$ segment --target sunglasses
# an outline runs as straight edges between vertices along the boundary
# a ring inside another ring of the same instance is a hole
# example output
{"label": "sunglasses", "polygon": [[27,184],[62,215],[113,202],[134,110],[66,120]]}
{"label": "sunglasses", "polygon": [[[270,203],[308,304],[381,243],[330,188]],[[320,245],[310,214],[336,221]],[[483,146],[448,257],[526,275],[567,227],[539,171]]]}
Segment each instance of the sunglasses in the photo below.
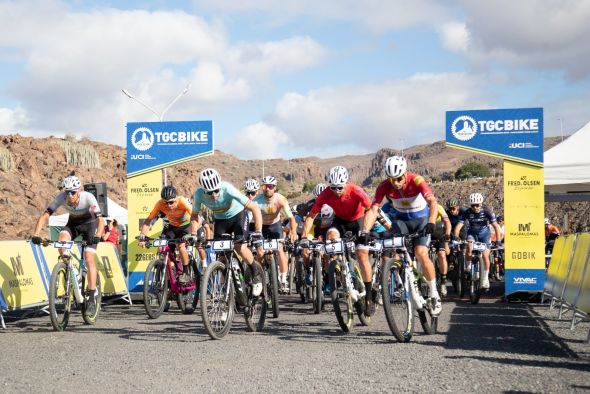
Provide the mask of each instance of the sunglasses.
{"label": "sunglasses", "polygon": [[276,187],[277,186],[270,184],[266,184],[268,185],[263,185],[268,189],[275,189]]}
{"label": "sunglasses", "polygon": [[216,194],[218,194],[220,191],[220,189],[215,189],[217,190],[207,191],[206,194],[210,196]]}
{"label": "sunglasses", "polygon": [[256,194],[256,192],[246,192],[247,197],[248,196],[252,196]]}
{"label": "sunglasses", "polygon": [[399,183],[403,181],[404,177],[404,175],[394,178],[389,178],[389,182],[392,183]]}
{"label": "sunglasses", "polygon": [[330,189],[334,191],[342,191],[344,188],[344,186],[330,186]]}
{"label": "sunglasses", "polygon": [[177,201],[175,200],[167,200],[166,203],[168,205],[172,205]]}
{"label": "sunglasses", "polygon": [[477,208],[481,206],[481,204],[472,204],[471,207],[473,208]]}
{"label": "sunglasses", "polygon": [[67,191],[67,193],[68,195],[73,196],[77,194],[79,192],[77,191]]}

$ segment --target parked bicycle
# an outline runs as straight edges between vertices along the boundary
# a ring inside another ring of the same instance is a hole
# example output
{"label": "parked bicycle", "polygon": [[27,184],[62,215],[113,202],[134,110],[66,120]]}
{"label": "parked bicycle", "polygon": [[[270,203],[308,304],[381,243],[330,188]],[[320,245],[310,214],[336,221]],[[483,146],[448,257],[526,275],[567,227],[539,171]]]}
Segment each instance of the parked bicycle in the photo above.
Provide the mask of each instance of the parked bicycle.
{"label": "parked bicycle", "polygon": [[328,273],[329,282],[331,290],[331,299],[335,315],[342,330],[347,333],[352,330],[354,318],[354,311],[355,309],[362,325],[370,325],[371,318],[364,313],[365,297],[366,293],[360,270],[356,261],[351,258],[354,253],[355,248],[354,237],[347,234],[342,239],[326,240],[324,244],[324,252],[330,260],[329,264]]}
{"label": "parked bicycle", "polygon": [[192,245],[187,247],[189,258],[188,274],[191,279],[188,283],[183,284],[179,283],[179,276],[184,273],[182,262],[177,254],[175,246],[181,242],[187,242],[179,239],[164,239],[144,237],[147,247],[158,247],[157,258],[151,261],[146,268],[144,276],[143,295],[144,307],[149,318],[156,319],[169,307],[169,299],[176,299],[179,309],[185,314],[192,314],[198,303],[198,299],[200,279],[200,259],[197,253],[197,261],[193,255]]}
{"label": "parked bicycle", "polygon": [[[49,311],[51,323],[55,331],[63,331],[67,328],[72,310],[80,309],[85,324],[92,325],[95,323],[100,311],[102,296],[102,291],[100,276],[97,271],[96,288],[98,293],[96,296],[96,312],[91,316],[86,315],[86,305],[87,299],[84,295],[87,279],[87,269],[84,258],[84,252],[87,245],[86,241],[57,241],[53,242],[48,239],[43,239],[41,244],[45,247],[52,244],[54,248],[61,249],[64,253],[58,257],[58,262],[54,267],[51,274],[49,286]],[[80,260],[72,258],[71,251],[72,247],[76,244],[80,246]]]}
{"label": "parked bicycle", "polygon": [[428,285],[421,274],[414,267],[412,254],[414,249],[414,241],[423,235],[420,233],[405,236],[401,235],[381,240],[384,251],[392,251],[394,257],[389,259],[383,266],[381,273],[381,291],[386,319],[393,335],[401,342],[407,342],[412,338],[414,331],[415,312],[417,311],[422,326],[426,334],[433,334],[437,331],[438,317],[432,314],[433,307],[428,296],[429,292]]}
{"label": "parked bicycle", "polygon": [[[218,239],[209,240],[212,251],[216,253],[216,260],[209,264],[202,277],[200,293],[200,302],[203,321],[206,330],[212,339],[221,339],[228,333],[231,328],[235,312],[243,312],[248,331],[259,331],[264,328],[268,305],[267,285],[265,275],[262,275],[263,292],[258,296],[253,296],[252,291],[250,270],[245,263],[238,258],[237,254],[233,252],[234,244],[233,235],[224,234]],[[262,272],[262,268],[257,261],[259,271]]]}

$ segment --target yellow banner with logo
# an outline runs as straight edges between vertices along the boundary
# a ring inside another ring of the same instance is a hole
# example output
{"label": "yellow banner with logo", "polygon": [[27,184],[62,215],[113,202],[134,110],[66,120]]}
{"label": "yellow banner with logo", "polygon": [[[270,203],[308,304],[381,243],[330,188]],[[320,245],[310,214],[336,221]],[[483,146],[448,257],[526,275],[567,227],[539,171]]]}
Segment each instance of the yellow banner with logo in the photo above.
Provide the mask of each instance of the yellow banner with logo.
{"label": "yellow banner with logo", "polygon": [[25,241],[0,241],[0,286],[9,309],[17,309],[46,303],[48,299],[47,285],[29,242]]}
{"label": "yellow banner with logo", "polygon": [[[145,269],[150,261],[156,258],[156,249],[145,249],[139,247],[136,238],[140,233],[141,227],[155,205],[160,198],[160,193],[162,182],[162,177],[160,169],[151,172],[136,176],[127,179],[128,197],[128,242],[129,292],[141,292],[142,288]],[[162,220],[158,221],[151,230],[149,236],[152,237],[160,233],[162,228]]]}

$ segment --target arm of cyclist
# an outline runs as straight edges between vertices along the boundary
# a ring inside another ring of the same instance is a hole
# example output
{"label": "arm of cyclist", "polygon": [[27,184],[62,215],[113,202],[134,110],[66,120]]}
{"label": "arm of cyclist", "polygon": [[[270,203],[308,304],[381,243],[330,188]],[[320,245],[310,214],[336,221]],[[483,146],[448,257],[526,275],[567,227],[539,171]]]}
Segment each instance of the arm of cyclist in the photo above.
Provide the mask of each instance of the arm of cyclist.
{"label": "arm of cyclist", "polygon": [[262,229],[262,217],[261,212],[259,206],[251,201],[248,201],[245,205],[244,207],[252,212],[254,220],[254,226],[255,232],[261,233]]}
{"label": "arm of cyclist", "polygon": [[140,231],[138,246],[144,248],[146,245],[145,237],[147,236],[152,224],[152,222],[156,217],[160,211],[158,206],[156,203],[156,205],[152,210],[148,217],[145,220]]}
{"label": "arm of cyclist", "polygon": [[35,229],[33,235],[31,239],[33,243],[38,244],[42,243],[42,237],[41,239],[40,234],[42,230],[47,222],[49,218],[50,214],[48,211],[45,211],[39,218],[35,227]]}
{"label": "arm of cyclist", "polygon": [[495,231],[496,237],[496,243],[497,245],[501,245],[503,241],[502,236],[501,229],[497,222],[495,221],[491,223]]}
{"label": "arm of cyclist", "polygon": [[430,234],[434,233],[435,228],[436,218],[438,214],[438,204],[436,198],[431,194],[425,197],[429,207],[429,213],[428,222],[426,226],[426,232]]}

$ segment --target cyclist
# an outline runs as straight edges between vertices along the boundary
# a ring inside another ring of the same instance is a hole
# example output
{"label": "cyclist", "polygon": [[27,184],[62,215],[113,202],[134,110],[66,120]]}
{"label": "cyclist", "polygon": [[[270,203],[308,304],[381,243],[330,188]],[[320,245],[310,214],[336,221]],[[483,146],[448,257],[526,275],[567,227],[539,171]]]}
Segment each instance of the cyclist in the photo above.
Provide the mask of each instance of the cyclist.
{"label": "cyclist", "polygon": [[[494,262],[493,260],[495,271],[493,274],[494,280],[500,281],[502,277],[503,268],[504,262],[504,254],[503,249],[498,248],[498,252],[494,254]],[[503,216],[499,215],[497,217],[497,222],[500,229],[500,240],[504,240],[505,228]],[[493,243],[497,241],[496,233],[492,232],[490,240]],[[490,224],[491,230],[494,228]]]}
{"label": "cyclist", "polygon": [[544,219],[545,231],[545,236],[546,244],[545,255],[552,254],[552,252],[555,240],[560,234],[558,227],[550,223],[549,217]]}
{"label": "cyclist", "polygon": [[[93,316],[96,312],[96,300],[97,292],[96,285],[97,271],[95,263],[96,248],[101,239],[105,226],[101,211],[95,196],[91,193],[81,190],[81,182],[78,177],[71,175],[64,178],[63,183],[63,192],[57,195],[38,220],[31,241],[35,244],[39,244],[43,241],[39,235],[51,215],[62,205],[70,215],[66,224],[61,230],[58,236],[58,241],[69,241],[80,236],[86,241],[87,245],[85,249],[84,257],[88,271],[86,297],[86,316]],[[63,255],[64,251],[59,248],[59,254]]]}
{"label": "cyclist", "polygon": [[[483,206],[484,199],[482,193],[472,193],[469,197],[470,208],[466,209],[454,230],[454,234],[457,238],[465,222],[469,222],[469,227],[467,231],[467,238],[466,261],[470,263],[473,249],[473,242],[481,242],[490,245],[491,232],[488,225],[491,224],[496,234],[496,244],[501,246],[501,231],[498,225],[496,217],[491,207]],[[481,288],[485,290],[489,289],[490,285],[488,276],[490,267],[490,249],[486,248],[482,253],[484,264],[480,277]]]}
{"label": "cyclist", "polygon": [[391,204],[393,215],[393,232],[399,234],[409,234],[424,231],[424,235],[418,238],[414,251],[417,261],[421,264],[424,276],[429,286],[432,309],[432,315],[439,315],[442,310],[442,304],[436,285],[436,277],[434,265],[428,255],[430,236],[435,230],[435,225],[438,208],[437,200],[423,177],[407,171],[407,160],[401,156],[390,156],[385,163],[385,172],[388,178],[380,183],[376,190],[372,205],[366,216],[363,231],[367,232],[374,223],[377,217],[379,208],[385,198]]}
{"label": "cyclist", "polygon": [[[260,183],[255,179],[252,178],[245,181],[244,185],[245,194],[251,202],[256,196],[260,188]],[[249,225],[249,231],[254,231],[254,219],[252,211],[248,210],[247,213]]]}
{"label": "cyclist", "polygon": [[[255,197],[253,202],[257,204],[260,209],[263,223],[262,228],[262,234],[265,239],[278,239],[282,238],[281,214],[290,220],[290,231],[289,236],[292,241],[297,241],[297,222],[291,211],[290,206],[286,198],[281,194],[276,192],[277,186],[277,179],[272,176],[266,176],[261,180],[263,193]],[[289,287],[287,280],[288,263],[286,254],[282,244],[280,244],[278,250],[279,274],[280,292],[284,294],[288,293]],[[262,259],[262,250],[258,249],[259,258]]]}
{"label": "cyclist", "polygon": [[[461,218],[462,214],[466,211],[466,208],[460,207],[460,201],[456,198],[451,198],[446,201],[446,211],[448,215],[451,226],[451,231],[454,235],[454,231]],[[465,240],[467,236],[466,233],[466,227],[463,227],[459,233],[458,239]]]}
{"label": "cyclist", "polygon": [[161,198],[156,203],[154,207],[144,222],[142,226],[138,240],[139,247],[145,247],[146,243],[145,239],[152,225],[158,217],[165,217],[167,221],[163,229],[162,234],[163,238],[170,239],[181,239],[181,243],[177,244],[179,253],[183,266],[183,272],[178,279],[180,284],[186,284],[190,282],[191,278],[188,272],[189,261],[189,257],[186,245],[186,241],[192,234],[196,234],[197,221],[203,221],[202,216],[191,219],[192,209],[191,205],[185,197],[178,196],[176,188],[171,185],[163,187],[161,191]]}
{"label": "cyclist", "polygon": [[440,289],[442,297],[447,295],[446,281],[447,277],[448,267],[446,256],[450,253],[448,243],[451,237],[451,222],[445,210],[442,205],[437,204],[437,215],[435,225],[435,230],[432,236],[432,245],[436,251],[441,279]]}
{"label": "cyclist", "polygon": [[192,217],[196,219],[203,205],[211,210],[215,219],[214,238],[218,238],[227,233],[234,235],[234,249],[249,266],[252,279],[252,295],[258,297],[262,291],[262,279],[257,264],[253,264],[254,258],[252,253],[246,244],[249,233],[247,216],[245,210],[251,211],[254,218],[254,227],[255,231],[250,234],[252,240],[259,243],[262,239],[261,231],[262,223],[260,209],[234,186],[228,182],[222,181],[219,173],[214,168],[205,168],[199,175],[199,186],[194,194]]}
{"label": "cyclist", "polygon": [[[334,219],[331,227],[327,232],[326,239],[335,239],[349,231],[360,235],[366,210],[371,207],[371,200],[362,188],[350,182],[348,170],[342,166],[335,166],[330,169],[328,176],[330,187],[323,190],[316,199],[305,221],[303,234],[308,236],[300,242],[304,248],[310,237],[309,233],[314,221],[325,203],[334,209]],[[369,258],[366,233],[363,240],[359,239],[359,244],[356,250],[357,257],[366,291],[365,304],[365,312],[366,316],[372,316],[375,311],[374,298],[377,294],[372,291],[372,269]]]}

